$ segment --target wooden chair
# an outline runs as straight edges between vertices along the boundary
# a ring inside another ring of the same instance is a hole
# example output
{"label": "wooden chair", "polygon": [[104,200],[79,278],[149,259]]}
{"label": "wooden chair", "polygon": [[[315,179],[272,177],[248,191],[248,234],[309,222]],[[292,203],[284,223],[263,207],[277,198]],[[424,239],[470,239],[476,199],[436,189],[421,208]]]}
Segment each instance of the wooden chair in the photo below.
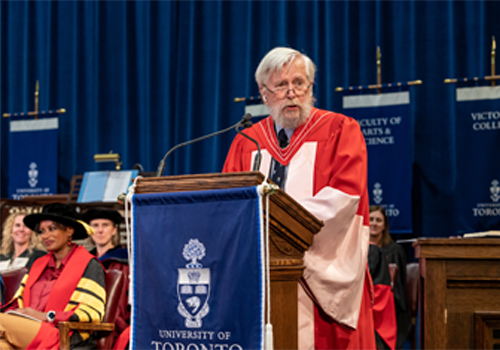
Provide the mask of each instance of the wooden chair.
{"label": "wooden chair", "polygon": [[1,275],[5,285],[5,290],[4,299],[5,303],[9,302],[13,298],[19,287],[22,280],[28,269],[25,267],[12,270],[8,270],[1,273]]}
{"label": "wooden chair", "polygon": [[98,339],[97,349],[112,349],[113,346],[111,334],[114,329],[114,325],[117,314],[118,305],[120,298],[124,282],[123,273],[118,270],[111,269],[107,271],[105,283],[106,285],[107,300],[105,310],[105,314],[102,323],[76,322],[59,322],[60,350],[69,350],[69,330],[80,330],[93,331],[93,337]]}
{"label": "wooden chair", "polygon": [[419,270],[419,263],[408,263],[406,268],[407,270],[407,277],[406,279],[407,283],[406,298],[409,309],[410,308],[412,319],[412,324],[409,335],[409,339],[411,343],[411,348],[416,350],[416,320],[417,314],[418,292]]}

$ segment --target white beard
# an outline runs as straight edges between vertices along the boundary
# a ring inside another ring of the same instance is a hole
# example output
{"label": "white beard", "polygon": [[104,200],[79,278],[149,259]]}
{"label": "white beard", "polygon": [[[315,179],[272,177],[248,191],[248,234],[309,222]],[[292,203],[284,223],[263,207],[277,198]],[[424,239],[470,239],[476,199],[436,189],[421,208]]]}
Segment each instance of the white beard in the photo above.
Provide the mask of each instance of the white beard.
{"label": "white beard", "polygon": [[[290,103],[287,101],[281,105],[276,105],[272,107],[269,107],[273,120],[279,125],[284,128],[291,129],[295,129],[301,125],[305,124],[311,112],[313,105],[313,100],[311,99],[304,104],[294,103]],[[292,118],[285,116],[284,109],[287,105],[297,105],[299,109],[299,116]]]}

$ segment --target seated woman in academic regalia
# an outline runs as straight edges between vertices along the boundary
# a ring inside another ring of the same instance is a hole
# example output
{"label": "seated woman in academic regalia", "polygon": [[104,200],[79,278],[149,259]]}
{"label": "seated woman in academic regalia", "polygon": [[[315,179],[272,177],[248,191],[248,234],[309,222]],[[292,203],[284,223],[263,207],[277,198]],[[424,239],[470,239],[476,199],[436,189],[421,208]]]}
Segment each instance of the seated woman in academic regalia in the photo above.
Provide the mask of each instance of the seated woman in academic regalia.
{"label": "seated woman in academic regalia", "polygon": [[[27,215],[24,219],[24,223],[41,237],[42,242],[49,253],[35,261],[23,279],[20,287],[13,299],[0,309],[2,313],[0,320],[0,349],[28,348],[33,349],[59,349],[59,337],[58,322],[65,321],[100,323],[104,315],[106,299],[105,282],[105,272],[99,261],[82,246],[75,245],[72,240],[84,239],[93,232],[92,228],[80,219],[73,207],[60,203],[54,203],[44,206],[41,213]],[[75,332],[70,335],[70,348],[95,347],[95,341],[88,332]]]}
{"label": "seated woman in academic regalia", "polygon": [[95,245],[95,248],[90,251],[90,253],[96,255],[107,270],[112,269],[116,269],[123,272],[125,289],[123,289],[118,308],[118,313],[113,334],[113,344],[117,338],[130,324],[130,307],[128,301],[129,271],[128,254],[128,250],[120,247],[119,242],[119,226],[123,219],[122,215],[118,211],[105,209],[93,208],[86,211],[82,216],[85,221],[94,229],[95,234],[88,238],[88,243]]}
{"label": "seated woman in academic regalia", "polygon": [[384,257],[388,263],[393,263],[397,265],[399,270],[398,277],[393,288],[397,322],[397,337],[396,348],[401,349],[409,333],[411,325],[411,311],[406,300],[406,255],[404,249],[398,244],[394,242],[389,233],[389,221],[385,209],[380,206],[370,206],[370,243],[379,247]]}

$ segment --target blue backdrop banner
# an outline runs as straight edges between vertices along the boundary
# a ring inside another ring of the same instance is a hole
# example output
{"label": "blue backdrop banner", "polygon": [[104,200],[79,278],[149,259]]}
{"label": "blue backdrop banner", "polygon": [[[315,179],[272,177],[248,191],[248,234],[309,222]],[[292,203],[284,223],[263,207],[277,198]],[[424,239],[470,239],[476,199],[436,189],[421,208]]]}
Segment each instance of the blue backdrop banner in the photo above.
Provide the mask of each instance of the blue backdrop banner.
{"label": "blue backdrop banner", "polygon": [[58,155],[58,117],[52,117],[35,120],[14,120],[10,122],[9,145],[10,152],[9,161],[9,187],[8,196],[12,199],[20,199],[24,196],[35,195],[57,194]]}
{"label": "blue backdrop banner", "polygon": [[456,143],[457,181],[455,193],[457,194],[454,202],[459,233],[496,230],[500,227],[500,162],[495,150],[500,150],[500,87],[472,87],[470,88],[457,88],[456,95],[457,102],[456,113]]}
{"label": "blue backdrop banner", "polygon": [[133,195],[133,247],[132,280],[133,287],[131,344],[133,349],[261,349],[263,342],[263,274],[260,202],[256,187],[225,190]]}
{"label": "blue backdrop banner", "polygon": [[411,203],[412,169],[410,104],[409,90],[400,92],[363,95],[343,96],[343,103],[344,113],[358,121],[366,141],[368,154],[368,188],[371,205],[379,205],[385,208],[390,220],[390,231],[394,233],[412,233],[412,210]]}

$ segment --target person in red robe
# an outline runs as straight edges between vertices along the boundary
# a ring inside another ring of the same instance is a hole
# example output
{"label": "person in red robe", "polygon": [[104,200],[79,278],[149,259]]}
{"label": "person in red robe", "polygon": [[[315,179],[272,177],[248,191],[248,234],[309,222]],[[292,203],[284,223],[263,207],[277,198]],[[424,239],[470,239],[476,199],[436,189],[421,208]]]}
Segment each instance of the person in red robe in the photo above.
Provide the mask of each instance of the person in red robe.
{"label": "person in red robe", "polygon": [[[375,341],[372,310],[373,287],[367,268],[369,237],[367,178],[367,155],[365,142],[358,123],[345,115],[314,108],[313,87],[316,67],[309,57],[291,48],[278,47],[270,51],[261,61],[256,71],[255,76],[263,102],[269,108],[271,116],[243,131],[261,145],[262,159],[259,170],[270,178],[314,215],[324,221],[324,227],[315,237],[311,246],[304,256],[305,268],[301,285],[298,290],[299,334],[298,344],[300,349],[375,349]],[[250,171],[257,152],[257,146],[245,137],[237,134],[227,156],[223,172]]]}
{"label": "person in red robe", "polygon": [[[52,203],[44,206],[41,213],[27,215],[24,219],[25,225],[40,235],[42,242],[49,253],[37,259],[24,277],[14,299],[2,307],[0,321],[0,349],[59,349],[59,331],[57,327],[58,322],[64,321],[87,322],[101,322],[104,315],[106,299],[105,280],[105,272],[99,261],[84,248],[73,243],[72,239],[83,239],[93,232],[92,228],[81,220],[72,206],[61,203]],[[70,347],[93,347],[96,343],[90,333],[85,331],[80,332],[74,331],[70,337]]]}

